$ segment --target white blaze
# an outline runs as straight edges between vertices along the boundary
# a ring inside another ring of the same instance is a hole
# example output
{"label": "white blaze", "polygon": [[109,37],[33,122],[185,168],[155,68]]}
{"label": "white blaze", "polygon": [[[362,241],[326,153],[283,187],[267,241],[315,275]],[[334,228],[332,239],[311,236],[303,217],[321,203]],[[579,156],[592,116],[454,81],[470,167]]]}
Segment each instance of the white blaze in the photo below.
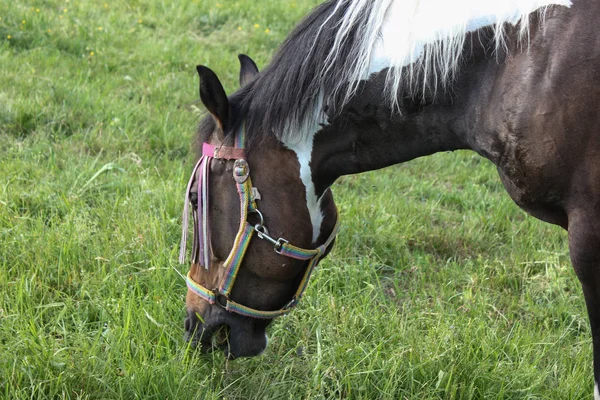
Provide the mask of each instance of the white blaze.
{"label": "white blaze", "polygon": [[296,153],[300,167],[300,178],[305,187],[306,197],[306,203],[311,220],[313,231],[312,241],[315,242],[319,236],[323,219],[323,214],[321,210],[321,199],[317,197],[311,171],[310,164],[312,156],[313,144],[314,136],[316,132],[303,135],[301,140],[297,141],[284,141],[285,146]]}

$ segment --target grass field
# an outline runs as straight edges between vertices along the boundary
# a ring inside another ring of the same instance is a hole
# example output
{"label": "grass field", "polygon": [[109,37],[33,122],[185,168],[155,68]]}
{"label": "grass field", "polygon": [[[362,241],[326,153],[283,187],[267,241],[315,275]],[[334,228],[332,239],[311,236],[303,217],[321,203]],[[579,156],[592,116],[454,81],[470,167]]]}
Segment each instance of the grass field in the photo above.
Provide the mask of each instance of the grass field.
{"label": "grass field", "polygon": [[262,68],[290,29],[318,0],[258,0],[134,1],[49,0],[26,2],[0,0],[0,397],[10,399],[336,399],[571,399],[592,398],[591,339],[581,290],[569,262],[565,232],[527,216],[506,195],[492,165],[472,153],[439,154],[385,170],[341,179],[333,188],[344,224],[334,251],[319,267],[303,301],[295,312],[276,321],[270,329],[270,346],[262,357],[225,362],[221,353],[203,356],[188,348],[183,338],[185,284],[177,272],[187,272],[177,262],[182,196],[194,159],[190,145],[201,110],[190,104],[197,99],[196,63],[206,64],[218,73],[230,93],[237,87],[237,53],[249,53]]}

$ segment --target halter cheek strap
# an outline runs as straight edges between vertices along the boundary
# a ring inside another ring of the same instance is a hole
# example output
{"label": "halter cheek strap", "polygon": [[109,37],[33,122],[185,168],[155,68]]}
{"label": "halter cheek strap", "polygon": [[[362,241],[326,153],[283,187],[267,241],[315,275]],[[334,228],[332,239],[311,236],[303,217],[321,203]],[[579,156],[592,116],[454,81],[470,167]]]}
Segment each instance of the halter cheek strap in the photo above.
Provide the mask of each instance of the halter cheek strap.
{"label": "halter cheek strap", "polygon": [[[316,249],[305,249],[291,245],[283,238],[275,239],[270,236],[256,203],[257,197],[250,178],[250,169],[245,157],[244,146],[244,133],[242,129],[236,138],[236,147],[215,146],[207,143],[203,143],[203,154],[194,169],[187,188],[183,220],[183,229],[179,262],[185,262],[189,207],[189,196],[196,173],[200,170],[198,193],[198,209],[193,211],[194,221],[194,240],[192,254],[192,263],[198,263],[208,269],[210,260],[210,244],[208,220],[208,172],[212,158],[235,160],[233,174],[240,201],[240,223],[233,247],[223,266],[226,270],[222,281],[219,287],[211,290],[194,281],[189,271],[186,279],[188,288],[193,292],[210,303],[219,305],[228,311],[254,318],[272,319],[288,312],[297,305],[303,294],[314,269],[339,232],[339,219],[336,214],[336,223],[328,239]],[[273,243],[275,252],[290,258],[309,261],[307,268],[295,294],[287,304],[279,310],[269,311],[254,309],[232,301],[230,295],[245,254],[255,232],[258,238]],[[256,213],[261,221],[253,226],[248,221],[249,213]]]}

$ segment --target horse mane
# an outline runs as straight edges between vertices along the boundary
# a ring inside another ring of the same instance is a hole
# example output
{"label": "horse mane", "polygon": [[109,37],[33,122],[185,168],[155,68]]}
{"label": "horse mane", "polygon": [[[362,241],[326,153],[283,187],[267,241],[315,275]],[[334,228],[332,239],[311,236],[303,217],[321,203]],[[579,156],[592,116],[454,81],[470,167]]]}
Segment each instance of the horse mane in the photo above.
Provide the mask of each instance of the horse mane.
{"label": "horse mane", "polygon": [[[487,14],[477,15],[479,25],[474,27],[472,21],[474,10],[481,10],[482,0],[329,0],[316,8],[297,26],[282,44],[265,70],[239,94],[249,134],[254,135],[272,134],[283,140],[301,140],[307,133],[316,131],[325,118],[324,110],[328,108],[338,110],[355,95],[361,81],[370,77],[371,61],[380,43],[386,18],[398,17],[410,27],[407,31],[392,29],[394,47],[399,47],[391,54],[385,53],[387,68],[385,101],[392,107],[398,108],[400,91],[410,90],[411,95],[446,87],[451,83],[460,64],[467,33],[489,25],[493,34],[492,50],[497,54],[506,47],[506,22],[518,26],[518,39],[528,38],[530,23],[529,15],[538,8],[543,18],[550,2],[543,0],[495,0],[490,8],[485,8]],[[459,17],[446,21],[444,12],[450,5]],[[570,0],[557,0],[552,3],[570,5]],[[422,22],[433,20],[429,28]]]}

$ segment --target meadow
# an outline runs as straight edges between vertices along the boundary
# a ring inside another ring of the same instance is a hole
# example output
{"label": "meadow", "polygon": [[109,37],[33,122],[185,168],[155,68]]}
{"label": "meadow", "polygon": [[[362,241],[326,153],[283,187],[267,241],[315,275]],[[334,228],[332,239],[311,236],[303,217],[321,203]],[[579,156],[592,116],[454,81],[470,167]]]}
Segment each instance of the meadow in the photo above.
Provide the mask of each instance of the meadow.
{"label": "meadow", "polygon": [[203,63],[217,72],[229,93],[237,89],[238,53],[246,53],[264,68],[280,42],[318,0],[197,0],[193,1],[137,0],[127,2],[79,0],[0,1],[0,399],[578,399],[592,397],[591,337],[581,291],[569,260],[566,232],[526,215],[508,198],[492,164],[469,151],[434,155],[380,171],[340,179],[333,188],[343,224],[334,252],[319,266],[300,307],[271,324],[269,349],[260,357],[227,362],[219,352],[203,356],[182,341],[186,266],[177,263],[181,215],[186,180],[195,160],[191,143],[201,110],[195,66]]}

